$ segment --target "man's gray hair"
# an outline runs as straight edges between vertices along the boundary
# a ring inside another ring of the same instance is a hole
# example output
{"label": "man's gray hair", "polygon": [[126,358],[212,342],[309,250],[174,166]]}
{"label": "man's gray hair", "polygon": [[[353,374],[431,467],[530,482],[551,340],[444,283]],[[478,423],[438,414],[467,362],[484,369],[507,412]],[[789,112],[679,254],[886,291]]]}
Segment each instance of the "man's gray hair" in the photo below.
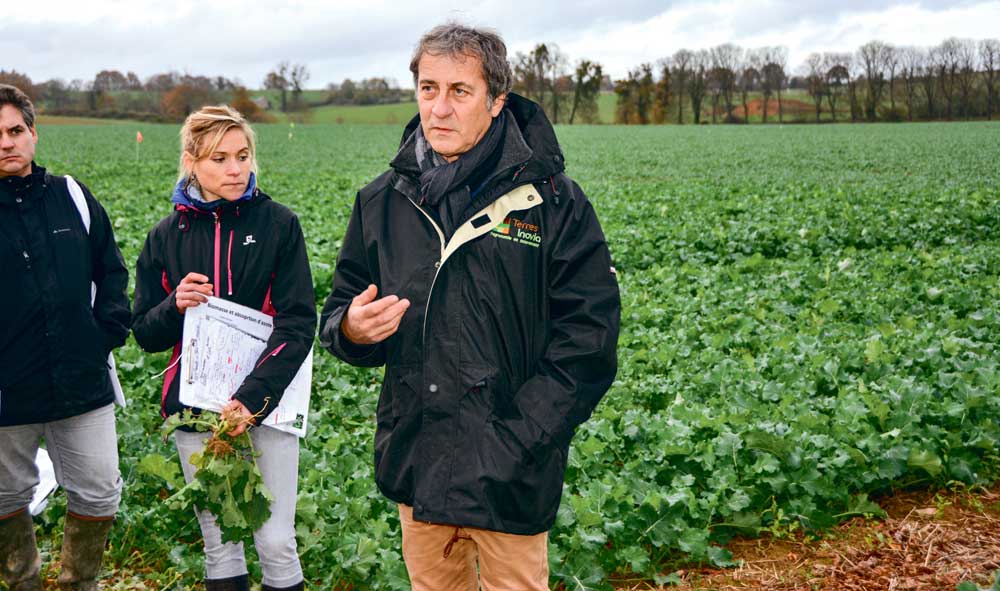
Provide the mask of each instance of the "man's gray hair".
{"label": "man's gray hair", "polygon": [[422,36],[414,51],[410,64],[410,70],[413,74],[415,86],[418,82],[419,61],[424,54],[452,56],[472,56],[479,59],[483,68],[483,76],[487,83],[488,95],[488,107],[498,97],[507,93],[511,90],[513,79],[512,71],[507,59],[507,48],[499,34],[491,29],[470,27],[456,23],[447,23],[433,28]]}
{"label": "man's gray hair", "polygon": [[30,99],[25,93],[15,86],[4,84],[0,84],[0,107],[9,105],[17,109],[21,114],[25,124],[30,129],[34,128],[35,122],[35,109]]}

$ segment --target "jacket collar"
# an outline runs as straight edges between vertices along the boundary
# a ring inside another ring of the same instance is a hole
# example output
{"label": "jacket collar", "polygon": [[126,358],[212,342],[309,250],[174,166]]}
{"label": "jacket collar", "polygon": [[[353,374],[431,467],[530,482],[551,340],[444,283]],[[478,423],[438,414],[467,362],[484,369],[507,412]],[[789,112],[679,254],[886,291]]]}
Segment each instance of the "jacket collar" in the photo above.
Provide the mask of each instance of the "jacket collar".
{"label": "jacket collar", "polygon": [[[491,174],[486,175],[487,181],[473,202],[473,207],[484,205],[519,185],[546,179],[564,171],[564,160],[552,125],[539,105],[514,93],[509,93],[504,108],[508,110],[508,117],[514,124],[509,126],[504,142],[502,155]],[[420,124],[419,113],[407,125],[402,136],[399,150],[390,165],[398,177],[394,187],[412,198],[418,190],[417,179],[421,173],[415,155],[416,131]]]}
{"label": "jacket collar", "polygon": [[17,197],[30,198],[43,194],[36,189],[43,188],[48,181],[48,175],[46,169],[32,162],[30,175],[23,177],[15,176],[0,178],[0,202],[6,203],[11,202]]}
{"label": "jacket collar", "polygon": [[202,201],[200,192],[197,187],[191,186],[187,178],[181,179],[175,187],[170,201],[175,204],[175,209],[179,211],[193,211],[205,214],[221,213],[234,210],[238,211],[239,207],[246,205],[262,194],[257,187],[255,174],[251,173],[246,189],[239,199],[232,201],[223,200],[211,202]]}

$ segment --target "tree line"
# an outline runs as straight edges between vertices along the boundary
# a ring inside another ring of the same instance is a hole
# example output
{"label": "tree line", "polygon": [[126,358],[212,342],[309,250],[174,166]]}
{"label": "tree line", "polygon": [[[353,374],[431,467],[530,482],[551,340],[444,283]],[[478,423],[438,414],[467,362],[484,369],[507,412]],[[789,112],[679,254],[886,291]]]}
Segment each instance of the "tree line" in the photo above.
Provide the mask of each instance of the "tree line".
{"label": "tree line", "polygon": [[159,73],[142,80],[133,72],[102,70],[90,80],[76,79],[69,82],[57,78],[35,84],[27,74],[13,70],[0,70],[0,83],[15,85],[28,94],[44,113],[52,115],[116,118],[174,122],[181,121],[190,113],[206,104],[229,103],[253,121],[263,122],[275,119],[269,112],[278,111],[291,114],[302,113],[312,107],[326,104],[355,105],[381,104],[413,99],[412,91],[401,90],[395,82],[386,78],[372,78],[355,82],[349,79],[329,86],[325,92],[313,93],[312,100],[306,100],[306,86],[311,74],[305,64],[282,61],[266,74],[261,84],[263,91],[251,91],[237,79],[172,72]]}
{"label": "tree line", "polygon": [[[684,123],[686,108],[693,123],[714,122],[742,123],[758,117],[761,122],[822,120],[879,121],[992,118],[997,110],[997,71],[1000,64],[1000,41],[994,39],[975,40],[951,38],[934,47],[895,46],[875,39],[852,53],[826,52],[811,53],[794,71],[789,66],[786,47],[742,48],[732,43],[695,51],[682,49],[653,65],[644,63],[614,84],[617,97],[615,119],[617,123]],[[799,91],[798,96],[807,99],[788,99],[789,91]]]}
{"label": "tree line", "polygon": [[[873,39],[853,52],[814,52],[794,69],[789,64],[787,48],[779,46],[746,49],[730,43],[699,50],[682,49],[653,63],[644,63],[613,82],[600,63],[583,58],[571,66],[568,58],[555,44],[543,43],[513,56],[514,90],[541,104],[554,124],[601,123],[600,94],[614,93],[614,122],[623,124],[784,122],[795,121],[883,121],[992,118],[997,111],[1000,41],[950,38],[933,47],[897,46]],[[133,73],[104,69],[90,81],[53,79],[36,85],[22,72],[0,70],[0,82],[16,85],[42,104],[46,113],[55,114],[177,121],[204,104],[228,102],[254,121],[269,121],[272,108],[289,114],[320,105],[375,105],[413,100],[412,89],[402,88],[391,78],[377,77],[331,84],[323,91],[311,91],[307,101],[305,86],[311,76],[306,65],[282,61],[266,74],[261,86],[277,98],[273,106],[267,96],[253,96],[238,80],[167,72],[141,80]]]}
{"label": "tree line", "polygon": [[787,48],[779,46],[746,49],[731,43],[700,50],[682,49],[654,63],[643,63],[612,84],[599,63],[581,59],[572,70],[565,55],[553,44],[538,44],[530,53],[519,53],[514,57],[515,90],[541,103],[554,123],[598,123],[598,98],[602,90],[613,90],[615,97],[614,121],[621,124],[724,123],[808,121],[881,121],[992,118],[998,109],[997,87],[1000,43],[997,39],[974,40],[950,38],[933,47],[895,46],[875,39],[853,52],[812,52],[798,68],[790,67]]}

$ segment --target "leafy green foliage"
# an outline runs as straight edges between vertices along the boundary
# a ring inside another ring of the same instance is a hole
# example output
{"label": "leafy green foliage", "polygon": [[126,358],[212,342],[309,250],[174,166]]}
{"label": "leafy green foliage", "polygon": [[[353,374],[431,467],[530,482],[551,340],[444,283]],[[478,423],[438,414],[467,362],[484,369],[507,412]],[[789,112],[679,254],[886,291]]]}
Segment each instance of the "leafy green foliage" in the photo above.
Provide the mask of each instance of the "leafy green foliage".
{"label": "leafy green foliage", "polygon": [[[192,454],[190,462],[196,469],[192,480],[164,501],[171,510],[190,511],[194,509],[207,510],[215,516],[224,542],[239,542],[249,537],[267,521],[271,514],[270,503],[274,500],[265,486],[256,461],[258,457],[248,431],[232,437],[231,431],[243,421],[228,415],[208,412],[197,414],[187,410],[179,415],[171,415],[164,423],[163,430],[166,436],[180,428],[192,428],[201,432],[211,432],[202,451]],[[163,478],[172,485],[177,487],[176,468],[160,455],[150,454],[142,459],[138,468],[145,473]]]}
{"label": "leafy green foliage", "polygon": [[[603,223],[620,281],[623,303],[618,379],[591,419],[578,430],[571,449],[562,505],[549,540],[552,577],[570,589],[607,589],[609,576],[629,572],[666,584],[680,562],[731,565],[724,544],[735,535],[783,535],[826,527],[851,516],[881,513],[871,499],[899,487],[994,482],[1000,465],[1000,173],[996,123],[910,125],[668,128],[567,127],[557,130],[573,177],[586,190]],[[319,588],[407,589],[396,508],[377,492],[372,471],[374,416],[382,372],[349,367],[317,351],[309,436],[302,441],[296,532],[308,583]],[[400,126],[297,125],[291,140],[288,125],[259,126],[261,187],[300,215],[308,246],[318,303],[325,299],[355,192],[386,168],[399,142]],[[190,587],[202,577],[200,536],[193,514],[183,511],[149,511],[180,488],[155,464],[139,463],[149,454],[176,456],[156,438],[161,381],[152,377],[166,367],[166,354],[143,355],[132,342],[115,354],[131,405],[120,411],[118,424],[125,493],[108,560],[155,580],[164,588]],[[134,155],[134,126],[40,128],[39,161],[55,173],[70,172],[91,188],[108,210],[126,261],[134,263],[147,230],[167,212],[177,159],[176,126],[145,126],[139,161]],[[62,504],[56,498],[42,520],[55,529]]]}

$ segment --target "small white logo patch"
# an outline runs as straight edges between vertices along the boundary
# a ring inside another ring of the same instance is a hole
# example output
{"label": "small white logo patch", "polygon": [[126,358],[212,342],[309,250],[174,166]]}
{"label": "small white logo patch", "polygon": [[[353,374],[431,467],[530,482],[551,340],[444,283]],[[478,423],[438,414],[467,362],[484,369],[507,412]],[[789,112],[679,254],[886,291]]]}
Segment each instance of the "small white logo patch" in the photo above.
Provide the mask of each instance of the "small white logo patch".
{"label": "small white logo patch", "polygon": [[245,242],[244,240],[243,246],[245,246],[256,243],[251,233],[245,237]]}

